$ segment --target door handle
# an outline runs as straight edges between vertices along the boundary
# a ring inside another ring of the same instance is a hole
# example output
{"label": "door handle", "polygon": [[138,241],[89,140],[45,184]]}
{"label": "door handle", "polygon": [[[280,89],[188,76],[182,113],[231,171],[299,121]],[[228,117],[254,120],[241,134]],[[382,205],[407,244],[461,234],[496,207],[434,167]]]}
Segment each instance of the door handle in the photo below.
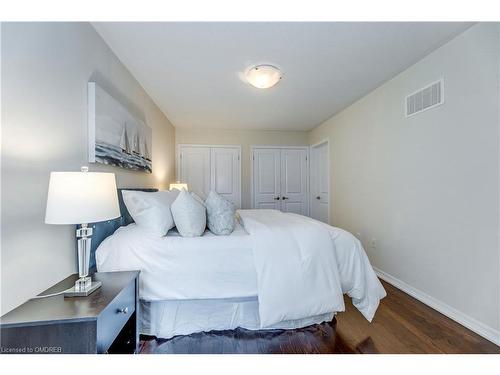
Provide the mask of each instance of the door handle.
{"label": "door handle", "polygon": [[321,199],[320,196],[317,196],[316,199],[319,200]]}
{"label": "door handle", "polygon": [[283,195],[282,200],[288,200],[289,198],[284,196]]}
{"label": "door handle", "polygon": [[280,197],[274,197],[274,200],[280,200]]}

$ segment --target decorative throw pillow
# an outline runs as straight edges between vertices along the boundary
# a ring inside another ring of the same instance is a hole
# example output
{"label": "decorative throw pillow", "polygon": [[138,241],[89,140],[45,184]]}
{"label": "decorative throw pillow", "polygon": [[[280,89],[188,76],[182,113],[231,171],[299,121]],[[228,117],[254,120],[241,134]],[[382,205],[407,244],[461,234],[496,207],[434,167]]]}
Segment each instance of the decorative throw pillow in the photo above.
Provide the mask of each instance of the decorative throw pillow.
{"label": "decorative throw pillow", "polygon": [[204,206],[205,206],[205,204],[202,198],[195,193],[193,192],[191,192],[192,197]]}
{"label": "decorative throw pillow", "polygon": [[164,236],[170,229],[174,227],[174,222],[171,210],[171,206],[179,193],[178,191],[169,191],[147,192],[127,190],[122,190],[123,199],[128,211],[138,227],[142,228],[156,236]]}
{"label": "decorative throw pillow", "polygon": [[206,211],[205,206],[192,196],[193,195],[184,190],[179,193],[177,198],[172,204],[171,209],[175,224],[180,235],[184,237],[194,237],[202,235],[206,228]]}
{"label": "decorative throw pillow", "polygon": [[232,233],[235,227],[235,208],[232,202],[229,201],[214,191],[210,191],[205,204],[207,211],[208,228],[213,233],[217,235],[228,235]]}

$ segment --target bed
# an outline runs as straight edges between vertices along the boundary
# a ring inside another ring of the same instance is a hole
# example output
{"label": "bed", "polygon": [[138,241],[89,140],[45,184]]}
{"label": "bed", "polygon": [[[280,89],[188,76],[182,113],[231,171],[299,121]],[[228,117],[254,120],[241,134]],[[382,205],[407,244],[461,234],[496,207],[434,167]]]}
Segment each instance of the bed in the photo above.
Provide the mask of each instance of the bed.
{"label": "bed", "polygon": [[129,218],[121,201],[122,219],[111,227],[100,231],[93,260],[98,271],[140,270],[140,333],[168,339],[174,336],[203,331],[233,329],[239,327],[250,329],[291,329],[332,320],[335,314],[344,310],[343,294],[347,293],[364,316],[371,321],[385,291],[377,278],[359,241],[348,232],[299,215],[282,213],[274,210],[239,210],[236,228],[229,236],[215,236],[207,230],[201,237],[181,238],[174,228],[161,238],[149,236]]}

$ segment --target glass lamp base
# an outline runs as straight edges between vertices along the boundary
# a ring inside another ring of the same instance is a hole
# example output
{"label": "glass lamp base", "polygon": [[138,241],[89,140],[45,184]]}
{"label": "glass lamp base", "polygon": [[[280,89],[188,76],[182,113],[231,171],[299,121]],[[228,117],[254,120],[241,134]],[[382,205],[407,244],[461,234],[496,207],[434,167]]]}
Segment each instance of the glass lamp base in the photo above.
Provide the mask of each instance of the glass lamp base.
{"label": "glass lamp base", "polygon": [[82,277],[77,280],[76,279],[75,285],[74,287],[75,291],[80,291],[82,292],[88,290],[91,286],[92,282],[91,277],[87,276],[86,277]]}
{"label": "glass lamp base", "polygon": [[[77,280],[74,287],[64,292],[64,297],[80,297],[89,295],[101,287],[102,283],[100,281],[96,281],[92,282],[90,277],[86,277]],[[88,279],[89,281],[85,280],[81,282],[79,282],[83,279]],[[85,288],[79,288],[84,284]]]}

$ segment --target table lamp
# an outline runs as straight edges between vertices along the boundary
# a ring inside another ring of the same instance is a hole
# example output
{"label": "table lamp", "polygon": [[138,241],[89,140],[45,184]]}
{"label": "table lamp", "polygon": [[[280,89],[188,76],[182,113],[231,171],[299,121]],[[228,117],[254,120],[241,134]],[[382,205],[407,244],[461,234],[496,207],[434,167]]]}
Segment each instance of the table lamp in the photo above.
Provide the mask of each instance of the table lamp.
{"label": "table lamp", "polygon": [[115,177],[113,173],[88,172],[88,167],[82,167],[80,172],[51,172],[50,177],[46,209],[45,224],[82,224],[76,231],[78,252],[78,261],[79,279],[75,282],[75,286],[64,293],[65,296],[86,296],[90,294],[101,286],[101,282],[93,282],[89,274],[90,251],[92,228],[87,224],[118,218],[120,214]]}
{"label": "table lamp", "polygon": [[179,190],[180,192],[183,189],[187,191],[188,191],[188,187],[187,183],[181,183],[178,181],[175,183],[171,183],[169,188],[170,190],[175,189]]}

